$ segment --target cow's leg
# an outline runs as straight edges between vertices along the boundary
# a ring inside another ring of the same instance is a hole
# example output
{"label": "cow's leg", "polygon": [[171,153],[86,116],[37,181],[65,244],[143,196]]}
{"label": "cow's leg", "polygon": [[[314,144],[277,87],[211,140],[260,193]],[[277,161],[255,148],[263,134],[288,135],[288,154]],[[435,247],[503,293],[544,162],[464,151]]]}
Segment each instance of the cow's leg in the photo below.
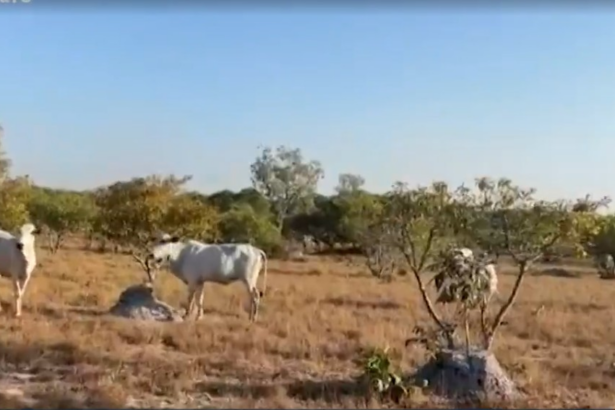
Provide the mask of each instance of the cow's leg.
{"label": "cow's leg", "polygon": [[20,286],[22,294],[22,295],[25,294],[26,289],[28,284],[31,277],[32,276],[27,276],[23,281],[22,279]]}
{"label": "cow's leg", "polygon": [[196,321],[200,320],[202,317],[204,312],[203,311],[204,288],[205,283],[202,283],[198,289],[197,312]]}
{"label": "cow's leg", "polygon": [[251,291],[253,310],[252,322],[255,322],[257,318],[258,314],[259,307],[260,301],[260,291],[255,287],[253,287]]}
{"label": "cow's leg", "polygon": [[23,290],[21,286],[21,282],[18,278],[13,280],[14,290],[14,295],[15,313],[15,317],[20,317],[22,312],[22,300]]}
{"label": "cow's leg", "polygon": [[17,317],[21,315],[22,305],[22,301],[26,291],[31,276],[27,276],[23,279],[19,280],[18,285],[19,283],[19,292],[20,290],[19,297],[19,305],[18,316],[16,312]]}
{"label": "cow's leg", "polygon": [[184,319],[189,317],[192,313],[194,306],[195,294],[198,287],[198,285],[190,283],[188,286],[188,304]]}
{"label": "cow's leg", "polygon": [[244,282],[250,298],[250,306],[249,319],[251,322],[255,322],[257,317],[258,312],[258,308],[260,300],[260,293],[256,286],[248,281]]}

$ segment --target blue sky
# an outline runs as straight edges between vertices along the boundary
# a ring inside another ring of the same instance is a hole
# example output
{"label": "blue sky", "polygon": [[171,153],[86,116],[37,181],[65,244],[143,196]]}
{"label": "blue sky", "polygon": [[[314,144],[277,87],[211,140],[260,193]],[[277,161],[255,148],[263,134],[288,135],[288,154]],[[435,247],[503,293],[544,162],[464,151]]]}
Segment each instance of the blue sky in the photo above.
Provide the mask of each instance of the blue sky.
{"label": "blue sky", "polygon": [[66,10],[0,14],[0,122],[5,128],[4,145],[14,163],[13,174],[29,174],[38,183],[59,187],[86,188],[149,173],[193,174],[193,187],[206,192],[249,186],[249,165],[262,145],[300,147],[307,158],[321,160],[326,174],[320,191],[331,192],[340,172],[362,173],[370,190],[385,191],[397,180],[423,184],[438,179],[457,184],[481,175],[506,176],[549,197],[615,194],[615,9],[590,12],[496,10],[413,10],[409,8],[386,11],[312,10],[291,13],[279,10],[208,12],[205,8],[166,13],[143,10],[70,12]]}

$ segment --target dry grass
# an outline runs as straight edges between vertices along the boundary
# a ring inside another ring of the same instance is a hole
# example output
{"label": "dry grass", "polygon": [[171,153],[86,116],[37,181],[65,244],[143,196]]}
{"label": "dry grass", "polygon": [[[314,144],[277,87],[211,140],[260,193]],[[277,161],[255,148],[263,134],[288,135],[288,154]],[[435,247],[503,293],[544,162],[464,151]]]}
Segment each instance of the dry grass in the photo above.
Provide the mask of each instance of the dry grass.
{"label": "dry grass", "polygon": [[[0,408],[31,406],[48,408],[87,407],[201,407],[290,408],[373,407],[379,404],[364,400],[350,380],[358,372],[353,361],[364,347],[389,345],[398,349],[404,369],[414,368],[426,358],[419,347],[402,348],[414,325],[425,322],[427,318],[411,277],[397,278],[391,283],[380,283],[360,268],[332,258],[310,258],[305,262],[271,262],[267,291],[258,324],[250,325],[246,317],[247,295],[239,284],[229,286],[209,285],[206,291],[206,315],[202,321],[179,324],[139,323],[103,315],[124,288],[143,279],[143,275],[129,257],[95,253],[70,248],[53,255],[40,250],[40,264],[24,300],[24,316],[18,320],[11,316],[9,281],[3,280],[0,292],[5,308],[0,325]],[[614,285],[583,271],[578,276],[554,273],[528,277],[515,308],[510,312],[495,349],[499,359],[530,396],[530,405],[546,407],[593,406],[611,407],[615,401],[615,326]],[[176,305],[184,305],[184,286],[169,274],[161,274],[156,287],[159,298]],[[410,405],[443,407],[417,393]],[[512,275],[503,275],[502,294],[507,294],[512,283]]]}

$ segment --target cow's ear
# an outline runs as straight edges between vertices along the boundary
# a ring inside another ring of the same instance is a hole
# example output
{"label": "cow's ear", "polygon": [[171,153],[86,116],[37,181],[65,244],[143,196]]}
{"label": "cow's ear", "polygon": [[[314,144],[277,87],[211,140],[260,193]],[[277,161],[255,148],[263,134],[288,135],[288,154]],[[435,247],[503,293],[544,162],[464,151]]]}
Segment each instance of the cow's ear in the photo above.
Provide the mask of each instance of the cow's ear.
{"label": "cow's ear", "polygon": [[180,237],[178,236],[173,236],[170,238],[170,242],[172,243],[176,243],[180,241]]}

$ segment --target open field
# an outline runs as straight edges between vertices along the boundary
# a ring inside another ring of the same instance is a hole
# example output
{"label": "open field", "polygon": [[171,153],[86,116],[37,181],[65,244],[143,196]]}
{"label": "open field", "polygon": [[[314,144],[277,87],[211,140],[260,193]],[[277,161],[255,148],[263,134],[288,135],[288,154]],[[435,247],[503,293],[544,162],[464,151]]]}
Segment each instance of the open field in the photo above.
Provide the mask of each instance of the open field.
{"label": "open field", "polygon": [[[31,405],[49,408],[146,406],[191,407],[366,407],[379,405],[366,402],[347,381],[358,372],[353,361],[364,347],[389,345],[398,350],[404,370],[423,362],[425,353],[418,347],[402,347],[415,324],[428,322],[412,277],[398,277],[391,283],[380,283],[360,267],[332,257],[313,257],[304,262],[270,261],[268,287],[258,322],[250,326],[246,315],[247,296],[242,285],[207,285],[205,298],[206,314],[202,321],[177,324],[141,323],[100,315],[113,304],[124,287],[142,281],[144,275],[129,257],[83,251],[72,247],[53,255],[39,249],[40,264],[24,299],[24,317],[12,318],[10,281],[1,281],[0,293],[5,311],[0,320],[0,348],[2,372],[0,379],[0,407]],[[573,278],[533,274],[526,279],[519,299],[507,318],[495,350],[501,362],[528,393],[535,406],[612,406],[615,402],[615,323],[615,283],[600,280],[587,269],[572,266]],[[158,297],[175,305],[183,305],[186,291],[178,280],[165,272],[160,275],[156,287]],[[501,292],[507,296],[513,277],[503,272]],[[412,398],[417,407],[433,404],[430,397],[419,395]]]}

